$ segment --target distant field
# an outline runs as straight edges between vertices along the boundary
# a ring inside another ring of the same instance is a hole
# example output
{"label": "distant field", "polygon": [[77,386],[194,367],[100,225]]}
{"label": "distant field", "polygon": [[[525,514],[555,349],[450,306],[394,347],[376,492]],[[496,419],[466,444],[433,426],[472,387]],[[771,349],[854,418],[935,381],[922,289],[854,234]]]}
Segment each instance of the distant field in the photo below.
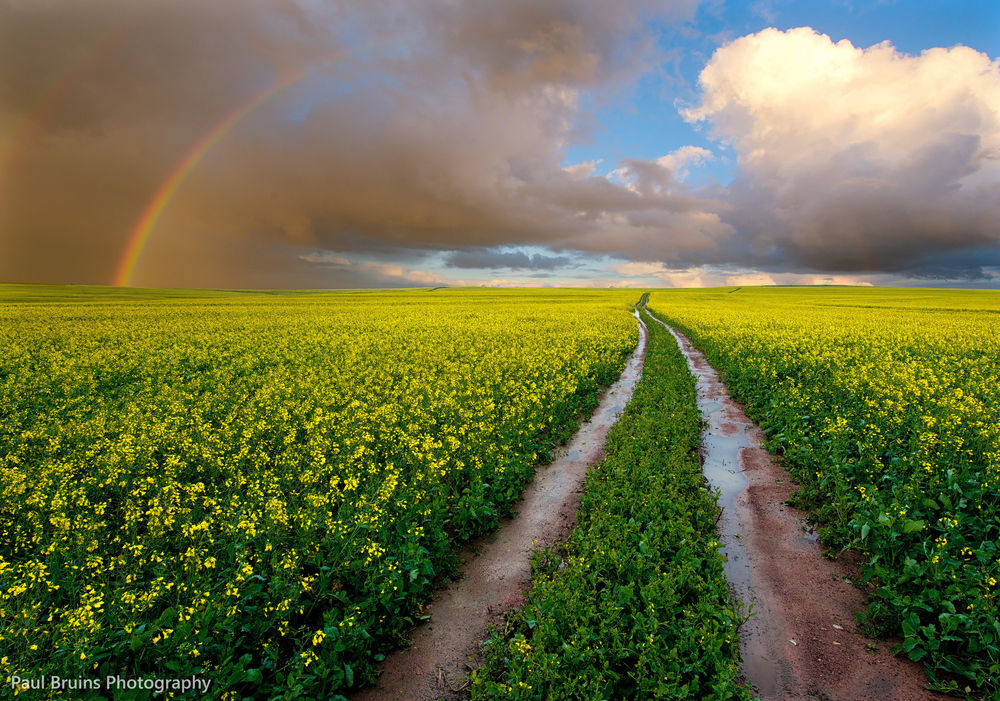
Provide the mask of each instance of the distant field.
{"label": "distant field", "polygon": [[866,288],[730,288],[701,290],[663,290],[653,293],[649,308],[690,335],[769,436],[771,450],[783,455],[802,488],[800,502],[817,513],[827,543],[856,546],[868,555],[863,574],[873,593],[867,615],[871,629],[897,634],[904,639],[901,651],[937,671],[960,675],[959,690],[968,682],[996,693],[1000,667],[1000,292]]}
{"label": "distant field", "polygon": [[8,673],[28,676],[203,675],[231,697],[325,698],[371,679],[372,663],[397,644],[439,578],[453,567],[456,544],[495,525],[547,453],[594,403],[601,387],[616,378],[638,337],[631,311],[637,292],[454,290],[398,292],[280,293],[121,290],[4,285],[0,289],[0,646]]}

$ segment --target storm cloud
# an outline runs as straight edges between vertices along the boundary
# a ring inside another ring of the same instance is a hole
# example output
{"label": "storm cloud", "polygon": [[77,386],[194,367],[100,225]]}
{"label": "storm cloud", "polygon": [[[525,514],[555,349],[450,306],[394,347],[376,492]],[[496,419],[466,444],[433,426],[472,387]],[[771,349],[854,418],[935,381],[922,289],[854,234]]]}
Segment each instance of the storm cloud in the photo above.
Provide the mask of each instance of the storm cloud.
{"label": "storm cloud", "polygon": [[[577,246],[577,235],[613,234],[605,220],[640,209],[648,219],[649,203],[600,177],[576,178],[561,168],[562,152],[581,127],[580,95],[615,90],[655,64],[659,53],[645,20],[671,21],[691,16],[695,2],[552,2],[302,3],[291,0],[201,1],[51,0],[0,5],[0,118],[7,140],[1,157],[4,254],[0,278],[108,282],[148,202],[194,148],[205,152],[171,198],[139,266],[143,279],[167,285],[177,272],[160,261],[188,259],[183,278],[209,282],[226,269],[227,260],[201,258],[193,253],[227,239],[232,246],[258,247],[261,240],[340,251],[393,252],[399,249],[448,250],[526,244]],[[304,76],[206,144],[207,135],[290,73],[305,69]],[[241,272],[254,285],[253,266]]]}
{"label": "storm cloud", "polygon": [[806,29],[760,32],[719,47],[701,74],[699,99],[683,113],[737,156],[735,179],[727,186],[687,186],[687,172],[719,157],[702,146],[682,146],[655,159],[622,157],[619,163],[564,163],[568,147],[586,140],[595,102],[609,100],[666,60],[654,27],[692,19],[697,3],[614,0],[322,3],[293,0],[90,0],[21,0],[0,4],[0,280],[109,283],[143,215],[174,173],[191,166],[169,197],[140,260],[137,279],[142,284],[239,287],[323,287],[443,283],[440,273],[421,267],[434,256],[450,268],[526,270],[537,276],[569,267],[583,255],[675,270],[701,266],[731,266],[775,271],[894,272],[972,278],[996,250],[1000,212],[1000,68],[985,55],[961,46],[907,57],[886,44],[861,49]]}

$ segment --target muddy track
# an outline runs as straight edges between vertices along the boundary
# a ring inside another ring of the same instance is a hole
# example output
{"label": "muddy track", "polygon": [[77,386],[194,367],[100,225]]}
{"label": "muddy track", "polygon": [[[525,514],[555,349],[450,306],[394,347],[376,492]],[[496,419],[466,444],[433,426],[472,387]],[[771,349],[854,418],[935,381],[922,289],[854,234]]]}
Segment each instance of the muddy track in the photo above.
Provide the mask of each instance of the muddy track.
{"label": "muddy track", "polygon": [[521,608],[530,583],[530,556],[536,549],[563,542],[573,528],[588,467],[602,460],[606,435],[626,406],[641,375],[648,337],[647,330],[636,314],[641,336],[619,380],[606,390],[590,419],[581,426],[570,442],[557,451],[551,464],[539,468],[515,508],[518,516],[504,522],[498,530],[470,543],[462,552],[461,576],[439,593],[425,611],[431,619],[413,631],[410,647],[391,654],[381,666],[381,676],[377,685],[351,696],[355,700],[396,699],[418,700],[464,698],[467,694],[465,682],[470,669],[474,668],[491,625],[501,623],[505,613]]}
{"label": "muddy track", "polygon": [[762,444],[765,438],[759,427],[747,418],[741,406],[733,401],[713,368],[687,337],[650,315],[674,335],[697,381],[698,405],[706,425],[702,435],[703,470],[718,494],[723,513],[718,526],[726,562],[726,575],[735,597],[752,607],[753,616],[740,628],[740,647],[744,674],[762,699],[869,699],[909,701],[914,699],[947,697],[925,691],[926,678],[919,664],[891,655],[892,641],[872,641],[858,632],[853,613],[865,609],[865,595],[849,581],[859,574],[857,558],[846,555],[834,561],[823,558],[823,549],[805,524],[805,514],[784,504],[797,488]]}

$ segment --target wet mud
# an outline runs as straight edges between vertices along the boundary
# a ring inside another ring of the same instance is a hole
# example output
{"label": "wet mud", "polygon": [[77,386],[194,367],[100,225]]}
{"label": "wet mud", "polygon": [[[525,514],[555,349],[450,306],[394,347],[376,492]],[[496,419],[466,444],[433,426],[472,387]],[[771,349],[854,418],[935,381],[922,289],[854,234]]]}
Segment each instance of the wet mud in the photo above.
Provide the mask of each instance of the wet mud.
{"label": "wet mud", "polygon": [[490,626],[502,623],[504,614],[520,608],[530,584],[532,552],[564,541],[574,525],[587,468],[603,459],[605,437],[627,405],[642,374],[648,336],[646,328],[636,314],[641,336],[619,380],[606,390],[591,417],[565,446],[556,451],[550,465],[539,467],[515,508],[518,516],[503,523],[499,529],[463,547],[461,576],[438,594],[424,612],[431,618],[413,631],[410,647],[390,654],[382,664],[379,684],[351,696],[358,701],[382,699],[455,699],[467,697],[467,676],[478,664],[482,643],[488,637]]}
{"label": "wet mud", "polygon": [[702,452],[704,475],[718,493],[722,513],[718,526],[722,551],[727,559],[725,570],[734,598],[751,607],[752,615],[740,628],[740,648],[744,673],[761,699],[854,699],[905,700],[948,697],[925,691],[926,678],[920,665],[891,654],[892,641],[871,641],[857,630],[854,614],[866,607],[864,594],[849,581],[859,574],[857,557],[847,553],[836,560],[826,559],[813,531],[804,523],[805,514],[784,504],[796,489],[786,472],[762,446],[764,437],[759,427],[747,418],[741,406],[732,400],[717,373],[686,336],[663,324],[675,337],[697,382],[698,403],[704,422]]}

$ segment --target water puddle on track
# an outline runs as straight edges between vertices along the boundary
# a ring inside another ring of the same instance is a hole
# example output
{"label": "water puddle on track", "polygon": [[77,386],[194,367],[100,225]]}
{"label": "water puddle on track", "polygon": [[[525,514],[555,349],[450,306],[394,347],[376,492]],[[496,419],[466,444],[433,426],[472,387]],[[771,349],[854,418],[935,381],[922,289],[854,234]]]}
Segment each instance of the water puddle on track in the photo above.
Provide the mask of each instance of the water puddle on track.
{"label": "water puddle on track", "polygon": [[722,511],[716,528],[723,556],[725,575],[735,600],[753,604],[753,616],[741,629],[741,652],[743,672],[763,698],[773,698],[776,693],[776,664],[759,645],[753,644],[757,634],[753,621],[770,612],[761,610],[763,604],[754,600],[752,588],[753,580],[748,554],[743,542],[747,525],[739,519],[737,500],[747,489],[749,481],[740,468],[740,454],[743,449],[757,447],[759,436],[754,432],[755,427],[733,403],[718,375],[701,354],[695,350],[688,339],[657,319],[672,335],[686,358],[689,370],[697,381],[697,403],[703,422],[701,457],[703,473],[718,496],[718,503]]}

